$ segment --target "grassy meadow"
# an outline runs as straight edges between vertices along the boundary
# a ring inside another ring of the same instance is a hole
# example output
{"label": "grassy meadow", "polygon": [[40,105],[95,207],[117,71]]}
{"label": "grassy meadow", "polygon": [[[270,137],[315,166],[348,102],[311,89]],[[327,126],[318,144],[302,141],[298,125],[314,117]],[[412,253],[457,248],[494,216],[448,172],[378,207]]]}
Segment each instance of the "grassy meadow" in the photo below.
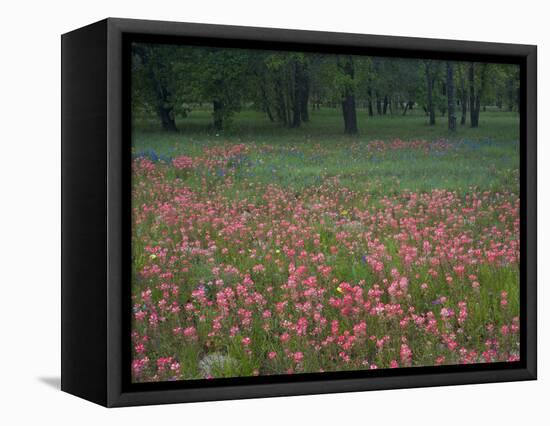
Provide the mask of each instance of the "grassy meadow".
{"label": "grassy meadow", "polygon": [[259,112],[247,111],[238,114],[224,133],[209,128],[210,111],[196,111],[184,120],[178,133],[162,132],[151,119],[140,118],[134,123],[133,146],[133,377],[135,381],[156,381],[508,361],[519,360],[519,120],[517,114],[490,111],[481,115],[480,128],[461,127],[450,137],[443,124],[427,127],[423,115],[368,117],[359,110],[359,135],[342,136],[338,110],[328,108],[312,112],[311,121],[299,129],[287,129],[270,122]]}
{"label": "grassy meadow", "polygon": [[[419,112],[405,116],[395,115],[368,117],[365,110],[358,111],[361,134],[351,137],[342,134],[340,113],[338,109],[325,108],[318,111],[313,111],[311,121],[298,129],[288,129],[266,119],[265,114],[255,111],[246,111],[236,116],[228,130],[219,133],[210,127],[211,110],[198,111],[181,121],[183,126],[181,133],[167,133],[162,131],[155,120],[141,118],[135,127],[133,146],[134,155],[152,155],[156,158],[168,160],[179,155],[200,156],[205,148],[241,143],[252,144],[257,148],[248,153],[246,168],[239,169],[240,177],[253,177],[257,183],[277,183],[285,187],[300,189],[336,175],[350,189],[369,192],[373,196],[382,196],[408,190],[425,192],[435,189],[455,190],[464,193],[472,187],[490,190],[507,189],[517,191],[519,180],[519,117],[517,113],[490,111],[481,116],[480,127],[459,126],[458,131],[452,134],[447,133],[445,119],[441,118],[436,126],[428,126],[423,115]],[[391,142],[396,140],[436,142],[428,150],[412,148],[393,149],[375,148],[376,141]],[[442,140],[449,144],[448,148],[438,149],[436,141]],[[201,185],[197,176],[187,184]],[[270,146],[276,147],[269,150],[263,149]]]}

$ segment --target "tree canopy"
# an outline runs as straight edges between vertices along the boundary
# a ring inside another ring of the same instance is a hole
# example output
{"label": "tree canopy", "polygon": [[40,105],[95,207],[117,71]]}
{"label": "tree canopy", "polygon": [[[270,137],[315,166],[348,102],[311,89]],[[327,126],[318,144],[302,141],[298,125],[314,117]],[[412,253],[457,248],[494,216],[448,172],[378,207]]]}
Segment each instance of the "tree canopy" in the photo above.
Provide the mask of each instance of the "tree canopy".
{"label": "tree canopy", "polygon": [[358,123],[356,110],[365,107],[369,115],[406,114],[417,107],[424,111],[428,125],[434,125],[439,116],[448,119],[450,132],[456,128],[460,111],[460,125],[479,126],[479,112],[488,105],[514,112],[519,109],[519,67],[515,65],[379,57],[193,46],[134,43],[132,47],[132,103],[134,107],[156,116],[164,130],[177,131],[177,120],[183,120],[195,108],[209,106],[212,111],[212,127],[221,131],[241,108],[253,108],[264,112],[269,120],[278,122],[283,126],[295,128],[310,120],[310,110],[323,107],[340,108],[342,112],[342,128],[344,133],[352,135],[358,133],[368,122]]}

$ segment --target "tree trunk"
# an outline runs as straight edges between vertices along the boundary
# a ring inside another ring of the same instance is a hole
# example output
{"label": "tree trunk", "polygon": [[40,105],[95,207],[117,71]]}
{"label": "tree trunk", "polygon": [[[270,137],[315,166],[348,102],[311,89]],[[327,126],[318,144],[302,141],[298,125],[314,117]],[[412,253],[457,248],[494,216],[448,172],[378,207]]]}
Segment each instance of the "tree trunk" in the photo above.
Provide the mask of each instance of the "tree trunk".
{"label": "tree trunk", "polygon": [[453,132],[456,131],[456,126],[455,103],[455,95],[454,72],[454,64],[450,62],[447,62],[447,83],[446,88],[447,94],[448,130]]}
{"label": "tree trunk", "polygon": [[479,127],[479,123],[480,103],[480,98],[479,94],[476,94],[475,99],[475,121],[472,123],[472,127]]}
{"label": "tree trunk", "polygon": [[301,116],[302,122],[308,122],[309,120],[309,115],[308,104],[309,104],[307,95],[304,95],[303,99],[302,97],[301,108]]}
{"label": "tree trunk", "polygon": [[158,114],[161,121],[162,126],[163,130],[173,132],[177,131],[176,123],[175,123],[173,107],[169,102],[170,94],[167,88],[161,84],[161,82],[157,79],[152,70],[151,69],[150,76],[152,81],[155,88],[156,102],[156,109]]}
{"label": "tree trunk", "polygon": [[288,123],[286,105],[283,88],[280,78],[275,79],[276,106],[276,111],[278,119],[286,126]]}
{"label": "tree trunk", "polygon": [[303,68],[302,73],[302,81],[301,104],[301,116],[302,122],[309,122],[309,98],[310,94],[308,69]]}
{"label": "tree trunk", "polygon": [[342,107],[344,122],[344,132],[347,134],[356,134],[358,131],[357,126],[356,111],[355,98],[353,94],[348,94],[345,98],[342,103]]}
{"label": "tree trunk", "polygon": [[293,78],[293,89],[291,93],[292,117],[291,126],[289,127],[295,128],[300,127],[301,123],[301,83],[301,65],[299,61],[295,59],[293,62],[294,73]]}
{"label": "tree trunk", "polygon": [[[358,133],[355,97],[352,87],[345,87],[343,95],[342,108],[344,123],[344,130],[345,134],[352,135]],[[347,56],[344,63],[339,62],[338,64],[342,71],[352,80],[354,79],[354,66],[352,58]]]}
{"label": "tree trunk", "polygon": [[427,92],[427,109],[429,116],[429,125],[432,126],[436,124],[435,109],[433,103],[433,98],[434,78],[432,75],[432,66],[431,62],[426,62],[426,70]]}
{"label": "tree trunk", "polygon": [[292,99],[292,118],[291,127],[295,128],[300,127],[302,122],[307,122],[309,119],[308,107],[309,95],[309,83],[306,70],[304,64],[300,61],[296,59],[294,61],[294,67]]}
{"label": "tree trunk", "polygon": [[162,126],[163,130],[172,132],[176,132],[177,129],[173,115],[173,111],[172,107],[167,107],[160,103],[157,106],[157,113],[161,121]]}
{"label": "tree trunk", "polygon": [[293,98],[292,107],[292,117],[291,126],[289,127],[296,128],[300,127],[301,123],[301,108],[299,96],[295,91]]}
{"label": "tree trunk", "polygon": [[135,48],[134,50],[139,57],[140,57],[143,64],[148,67],[148,78],[154,93],[155,99],[155,109],[160,120],[163,130],[174,132],[177,131],[174,115],[173,106],[169,103],[170,96],[170,92],[157,76],[154,71],[153,60],[151,50],[144,48]]}
{"label": "tree trunk", "polygon": [[223,114],[222,116],[223,108],[223,102],[219,100],[214,100],[213,103],[213,120],[214,128],[219,131],[223,129]]}
{"label": "tree trunk", "polygon": [[289,126],[292,127],[292,114],[291,101],[293,101],[289,98],[289,94],[285,95],[287,96],[283,95],[284,108],[284,112],[286,113],[285,123]]}
{"label": "tree trunk", "polygon": [[461,92],[461,125],[465,125],[466,123],[467,108],[468,98],[465,85],[465,79],[463,70],[461,70],[460,82]]}
{"label": "tree trunk", "polygon": [[386,95],[383,100],[383,114],[386,115],[388,107],[388,96]]}
{"label": "tree trunk", "polygon": [[368,102],[367,100],[368,113],[369,117],[372,117],[373,115],[373,111],[372,94],[372,90],[369,86],[368,90],[367,95],[368,93]]}
{"label": "tree trunk", "polygon": [[470,105],[470,121],[471,127],[475,128],[479,126],[479,116],[481,105],[481,97],[482,99],[485,84],[486,64],[481,64],[481,72],[479,86],[480,87],[476,88],[475,83],[475,64],[472,62],[469,67],[469,83]]}
{"label": "tree trunk", "polygon": [[156,109],[160,119],[161,119],[162,129],[168,131],[177,131],[177,129],[174,117],[173,107],[169,104],[168,99],[170,95],[167,89],[160,84],[157,79],[153,77],[155,81],[156,88],[155,92],[156,96]]}
{"label": "tree trunk", "polygon": [[376,107],[377,113],[378,115],[382,115],[382,105],[381,100],[378,94],[378,92],[376,92]]}
{"label": "tree trunk", "polygon": [[262,78],[260,85],[261,94],[263,107],[264,110],[268,116],[269,120],[273,123],[274,119],[269,103],[269,100],[267,94],[265,78]]}
{"label": "tree trunk", "polygon": [[270,108],[268,104],[264,106],[266,107],[265,108],[266,114],[267,114],[270,121],[270,122],[274,122],[274,118]]}

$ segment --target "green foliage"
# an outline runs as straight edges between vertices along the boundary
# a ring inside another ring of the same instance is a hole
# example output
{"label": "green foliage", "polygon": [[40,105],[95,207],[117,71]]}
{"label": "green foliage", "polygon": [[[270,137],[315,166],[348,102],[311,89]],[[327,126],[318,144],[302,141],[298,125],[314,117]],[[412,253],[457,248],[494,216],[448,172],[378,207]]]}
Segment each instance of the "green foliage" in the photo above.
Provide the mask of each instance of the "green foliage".
{"label": "green foliage", "polygon": [[262,109],[270,114],[274,118],[286,125],[291,126],[295,108],[299,108],[296,98],[297,85],[301,84],[297,70],[304,69],[308,72],[307,68],[309,64],[309,60],[304,53],[294,52],[277,52],[263,56],[263,65],[259,70],[261,81],[259,82],[260,88]]}
{"label": "green foliage", "polygon": [[218,122],[227,121],[236,112],[240,109],[242,100],[246,92],[248,57],[247,52],[242,50],[237,49],[203,48],[201,54],[196,63],[196,77],[195,82],[199,99],[205,102],[215,102],[220,108],[214,108],[213,114],[214,122]]}
{"label": "green foliage", "polygon": [[[160,45],[156,46],[137,44],[133,46],[132,63],[132,99],[134,108],[156,113],[158,105],[173,109],[174,115],[184,116],[191,110],[185,102],[194,100],[192,66],[198,53],[194,48],[182,46]],[[164,91],[164,96],[160,93]]]}
{"label": "green foliage", "polygon": [[[341,107],[342,100],[349,94],[353,94],[356,104],[369,109],[369,115],[378,114],[404,115],[417,108],[429,112],[431,108],[444,115],[447,107],[446,82],[443,61],[294,52],[170,45],[135,44],[133,48],[132,99],[135,113],[161,116],[168,114],[175,120],[182,121],[192,110],[209,108],[215,130],[229,129],[236,114],[243,108],[253,108],[263,112],[272,121],[277,121],[290,128],[298,128],[308,121],[310,112],[323,106]],[[482,107],[493,106],[510,111],[517,110],[519,96],[519,67],[513,65],[477,63],[474,67],[473,94]],[[456,101],[470,109],[470,62],[455,62]]]}

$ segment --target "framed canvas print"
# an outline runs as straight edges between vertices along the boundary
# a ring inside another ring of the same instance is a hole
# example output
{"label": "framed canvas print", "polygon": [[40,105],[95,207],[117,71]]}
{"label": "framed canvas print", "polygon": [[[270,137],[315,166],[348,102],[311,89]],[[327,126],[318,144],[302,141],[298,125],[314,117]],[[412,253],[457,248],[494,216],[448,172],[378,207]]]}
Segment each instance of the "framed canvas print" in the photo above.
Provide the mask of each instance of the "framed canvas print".
{"label": "framed canvas print", "polygon": [[107,19],[62,36],[62,389],[105,406],[119,406],[536,379],[536,46],[117,19]]}

